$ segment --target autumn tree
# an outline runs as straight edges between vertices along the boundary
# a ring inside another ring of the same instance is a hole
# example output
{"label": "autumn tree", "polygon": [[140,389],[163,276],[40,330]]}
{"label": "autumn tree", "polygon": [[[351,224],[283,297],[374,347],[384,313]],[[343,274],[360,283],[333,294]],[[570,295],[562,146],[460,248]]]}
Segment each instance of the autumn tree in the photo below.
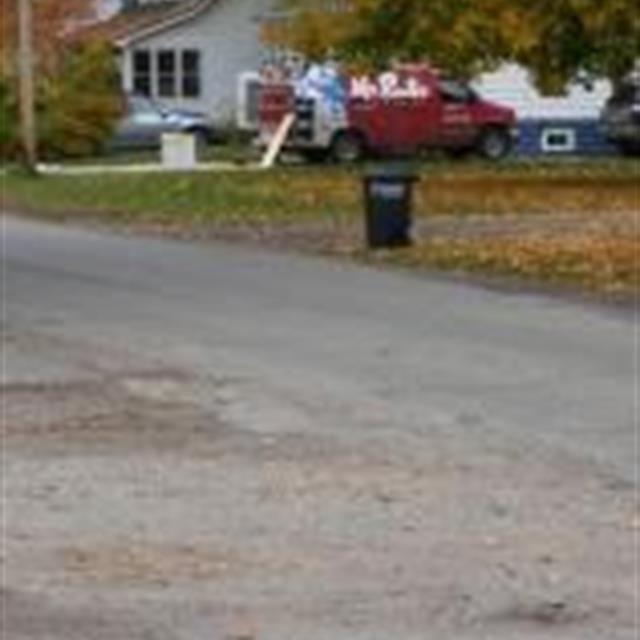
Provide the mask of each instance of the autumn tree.
{"label": "autumn tree", "polygon": [[321,57],[330,52],[356,64],[379,65],[394,59],[427,59],[437,66],[467,76],[492,68],[505,61],[515,61],[529,68],[539,87],[552,92],[559,91],[569,81],[584,74],[609,77],[615,81],[631,69],[640,55],[640,15],[635,0],[455,0],[282,0],[287,19],[268,29],[266,35],[271,41],[293,48],[313,57]]}
{"label": "autumn tree", "polygon": [[[112,50],[107,43],[98,41],[81,42],[71,36],[83,22],[93,16],[93,0],[32,0],[35,56],[36,62],[36,101],[39,148],[44,155],[64,155],[89,153],[98,149],[109,132],[122,107],[116,66]],[[17,0],[0,0],[0,51],[2,55],[0,70],[0,150],[3,157],[16,156],[21,150],[18,138],[17,59]]]}
{"label": "autumn tree", "polygon": [[38,126],[42,154],[50,157],[92,155],[101,151],[103,144],[110,134],[115,121],[123,110],[118,73],[112,51],[108,45],[99,41],[90,41],[76,47],[62,60],[59,72],[42,80],[38,92]]}
{"label": "autumn tree", "polygon": [[[80,24],[95,17],[95,0],[32,0],[33,14],[33,39],[38,69],[46,73],[51,72],[57,67],[65,53],[69,33]],[[0,48],[1,64],[0,71],[4,77],[11,76],[16,72],[17,30],[17,0],[0,0]]]}

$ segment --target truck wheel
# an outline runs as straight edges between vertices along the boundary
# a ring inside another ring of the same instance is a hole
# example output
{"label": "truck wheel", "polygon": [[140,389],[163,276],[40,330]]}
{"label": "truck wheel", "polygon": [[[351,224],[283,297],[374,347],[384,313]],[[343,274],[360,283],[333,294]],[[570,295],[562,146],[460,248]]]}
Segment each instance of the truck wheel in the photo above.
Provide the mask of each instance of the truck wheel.
{"label": "truck wheel", "polygon": [[336,135],[331,145],[331,156],[334,161],[343,164],[352,164],[357,162],[363,158],[365,153],[365,142],[362,136],[356,132],[346,131]]}
{"label": "truck wheel", "polygon": [[491,128],[484,132],[478,144],[478,150],[481,156],[490,160],[498,160],[504,158],[511,151],[511,139],[509,135],[505,130],[498,128]]}

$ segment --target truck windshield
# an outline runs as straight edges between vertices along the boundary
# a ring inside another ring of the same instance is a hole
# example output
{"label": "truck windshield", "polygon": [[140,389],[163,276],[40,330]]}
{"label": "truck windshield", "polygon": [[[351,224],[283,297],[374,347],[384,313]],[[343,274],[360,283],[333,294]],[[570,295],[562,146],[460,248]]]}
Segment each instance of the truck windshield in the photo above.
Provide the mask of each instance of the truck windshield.
{"label": "truck windshield", "polygon": [[439,83],[439,88],[442,99],[446,102],[459,103],[468,103],[476,100],[476,94],[468,85],[456,80],[442,79]]}

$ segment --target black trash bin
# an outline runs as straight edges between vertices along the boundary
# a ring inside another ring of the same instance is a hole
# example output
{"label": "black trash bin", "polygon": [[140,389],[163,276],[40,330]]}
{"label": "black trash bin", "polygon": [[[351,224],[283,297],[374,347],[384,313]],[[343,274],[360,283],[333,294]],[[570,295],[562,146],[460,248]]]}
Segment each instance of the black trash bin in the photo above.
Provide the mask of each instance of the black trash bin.
{"label": "black trash bin", "polygon": [[364,192],[366,216],[366,239],[368,247],[372,249],[381,248],[396,248],[409,246],[411,242],[413,187],[418,178],[415,172],[405,166],[391,165],[383,165],[368,170],[364,176]]}

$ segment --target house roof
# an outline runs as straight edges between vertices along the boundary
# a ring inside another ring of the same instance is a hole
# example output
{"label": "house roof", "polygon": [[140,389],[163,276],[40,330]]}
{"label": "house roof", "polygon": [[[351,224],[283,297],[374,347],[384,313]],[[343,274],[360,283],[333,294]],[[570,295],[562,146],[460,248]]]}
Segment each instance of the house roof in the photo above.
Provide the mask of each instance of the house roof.
{"label": "house roof", "polygon": [[89,26],[76,35],[81,40],[96,38],[106,39],[118,46],[125,46],[131,42],[144,36],[151,35],[198,16],[219,0],[166,0],[162,2],[145,3],[135,7],[123,10],[108,19]]}

